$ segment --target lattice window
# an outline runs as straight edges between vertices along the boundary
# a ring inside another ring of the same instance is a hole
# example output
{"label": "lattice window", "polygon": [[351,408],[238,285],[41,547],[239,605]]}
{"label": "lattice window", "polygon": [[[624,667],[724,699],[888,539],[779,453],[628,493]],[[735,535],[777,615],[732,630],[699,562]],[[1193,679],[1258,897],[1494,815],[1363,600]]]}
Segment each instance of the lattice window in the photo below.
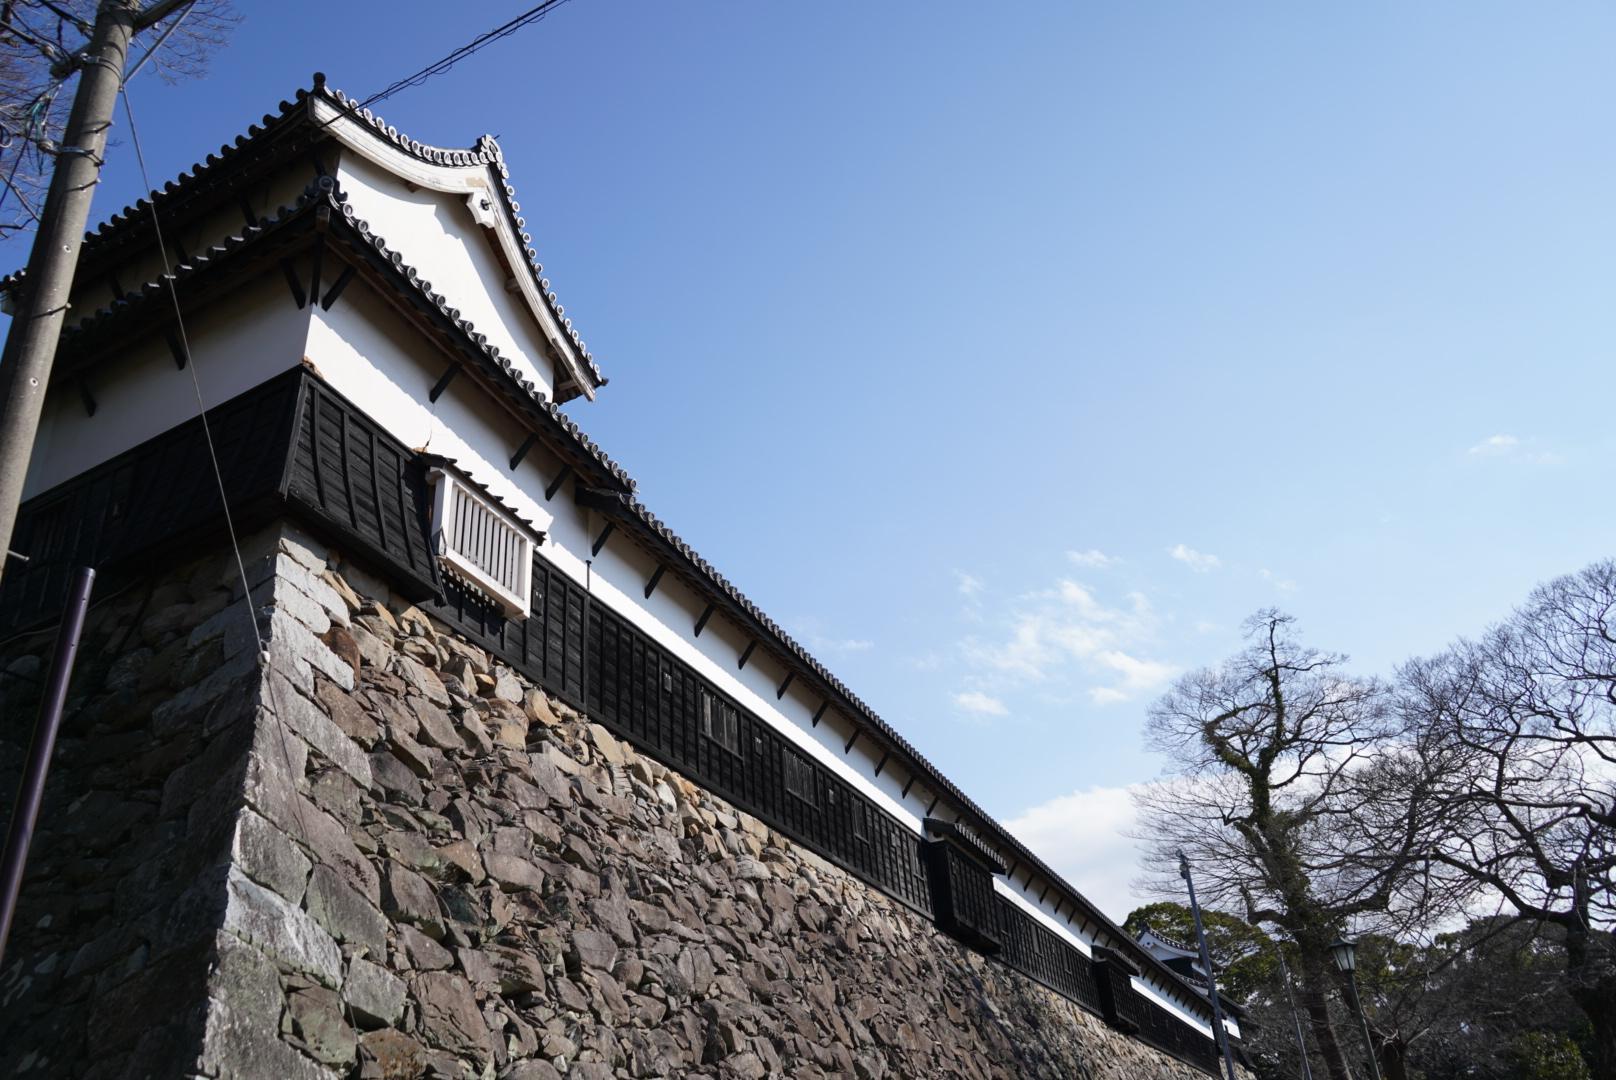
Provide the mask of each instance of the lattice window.
{"label": "lattice window", "polygon": [[783,750],[783,777],[786,791],[812,806],[818,805],[814,767],[806,758],[790,750]]}
{"label": "lattice window", "polygon": [[733,753],[739,754],[740,739],[738,709],[703,689],[701,697],[701,728],[703,735]]}
{"label": "lattice window", "polygon": [[445,570],[495,601],[510,618],[525,618],[529,611],[534,536],[518,524],[513,517],[455,473],[435,468],[430,475],[434,487],[433,528],[436,551]]}

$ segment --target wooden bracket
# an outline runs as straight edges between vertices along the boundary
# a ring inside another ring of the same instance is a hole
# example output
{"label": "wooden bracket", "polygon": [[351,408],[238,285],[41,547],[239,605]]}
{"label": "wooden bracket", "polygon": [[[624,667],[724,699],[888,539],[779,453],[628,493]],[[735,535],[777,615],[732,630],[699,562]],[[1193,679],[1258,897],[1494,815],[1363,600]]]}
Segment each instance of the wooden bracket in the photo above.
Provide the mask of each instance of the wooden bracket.
{"label": "wooden bracket", "polygon": [[308,297],[315,298],[320,297],[323,263],[325,248],[325,236],[321,234],[313,249],[310,285],[308,292]]}
{"label": "wooden bracket", "polygon": [[850,752],[862,733],[862,729],[855,729],[853,733],[847,742],[844,747],[844,755]]}
{"label": "wooden bracket", "polygon": [[259,219],[255,212],[252,208],[246,194],[244,192],[238,196],[238,204],[243,214],[246,223],[249,227],[258,225]]}
{"label": "wooden bracket", "polygon": [[538,436],[530,433],[519,446],[509,459],[509,466],[511,470],[515,470],[538,440]]}
{"label": "wooden bracket", "polygon": [[787,691],[790,687],[795,678],[795,672],[788,672],[783,680],[777,689],[777,700],[782,699]]}
{"label": "wooden bracket", "polygon": [[694,626],[693,637],[699,637],[715,610],[715,605],[709,603],[698,618]]}
{"label": "wooden bracket", "polygon": [[183,342],[174,330],[165,331],[165,339],[178,370],[184,370],[187,364],[188,355]]}
{"label": "wooden bracket", "polygon": [[931,816],[941,796],[934,796],[925,813],[925,816]]}
{"label": "wooden bracket", "polygon": [[429,401],[434,403],[438,400],[461,370],[459,364],[451,364],[437,381],[429,393]]}
{"label": "wooden bracket", "polygon": [[548,503],[554,496],[573,472],[572,466],[566,464],[553,480],[545,489],[545,498]]}
{"label": "wooden bracket", "polygon": [[340,296],[357,272],[354,266],[350,265],[345,267],[321,299],[322,310],[329,310]]}
{"label": "wooden bracket", "polygon": [[600,534],[594,542],[592,546],[592,554],[598,556],[612,534],[616,527],[615,522],[607,522]]}
{"label": "wooden bracket", "polygon": [[648,600],[653,594],[666,569],[665,565],[659,564],[654,571],[644,588],[644,598]]}
{"label": "wooden bracket", "polygon": [[301,282],[290,259],[281,259],[279,263],[286,281],[298,308],[304,308],[308,299]]}
{"label": "wooden bracket", "polygon": [[905,784],[900,794],[900,799],[906,798],[917,779],[917,774],[911,774],[908,780]]}
{"label": "wooden bracket", "polygon": [[757,643],[755,638],[748,643],[739,658],[738,665],[738,670],[743,670],[755,650]]}
{"label": "wooden bracket", "polygon": [[87,382],[80,380],[79,387],[80,398],[87,416],[93,417],[97,410],[98,404]]}
{"label": "wooden bracket", "polygon": [[876,765],[874,772],[874,776],[879,777],[884,769],[885,766],[890,758],[890,752],[884,752]]}
{"label": "wooden bracket", "polygon": [[811,722],[811,727],[817,727],[829,707],[829,703],[827,699],[820,706],[813,715]]}

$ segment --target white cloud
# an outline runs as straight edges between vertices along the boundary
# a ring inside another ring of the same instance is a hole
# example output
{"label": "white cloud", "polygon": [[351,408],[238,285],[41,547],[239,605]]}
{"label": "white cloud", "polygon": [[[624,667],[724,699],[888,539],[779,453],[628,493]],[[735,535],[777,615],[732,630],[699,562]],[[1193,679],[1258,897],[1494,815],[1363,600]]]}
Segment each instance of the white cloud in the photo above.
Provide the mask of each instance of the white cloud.
{"label": "white cloud", "polygon": [[1070,550],[1066,552],[1067,558],[1076,565],[1084,567],[1101,569],[1116,565],[1122,560],[1115,557],[1107,555],[1097,549],[1091,549],[1084,551]]}
{"label": "white cloud", "polygon": [[954,570],[956,580],[957,590],[960,595],[968,597],[974,597],[980,594],[984,588],[984,583],[979,579],[961,570]]}
{"label": "white cloud", "polygon": [[1215,555],[1199,552],[1180,542],[1168,550],[1168,554],[1174,559],[1184,563],[1196,572],[1203,573],[1221,567],[1221,560]]}
{"label": "white cloud", "polygon": [[809,638],[808,642],[811,649],[817,652],[836,654],[844,654],[867,651],[874,647],[873,641],[853,638],[845,639],[833,639],[814,636]]}
{"label": "white cloud", "polygon": [[1477,456],[1503,456],[1512,453],[1518,448],[1520,441],[1516,436],[1505,434],[1496,434],[1469,448],[1468,453]]}
{"label": "white cloud", "polygon": [[1259,575],[1263,580],[1273,584],[1276,589],[1283,592],[1291,592],[1296,590],[1297,586],[1293,580],[1280,578],[1267,568],[1259,569]]}
{"label": "white cloud", "polygon": [[1466,452],[1471,457],[1515,460],[1540,465],[1550,465],[1561,464],[1564,460],[1563,456],[1556,452],[1534,448],[1535,440],[1523,439],[1511,434],[1495,434],[1470,447]]}
{"label": "white cloud", "polygon": [[1170,665],[1138,656],[1139,650],[1153,641],[1158,620],[1146,597],[1137,591],[1127,594],[1122,604],[1109,604],[1099,599],[1091,588],[1070,579],[1061,579],[1050,589],[1023,595],[1006,615],[1004,633],[996,640],[968,637],[960,646],[966,662],[1000,684],[1016,685],[1082,676],[1097,685],[1084,689],[1091,701],[1104,704],[1128,699],[1160,686],[1176,672]]}
{"label": "white cloud", "polygon": [[1097,787],[1062,795],[1031,807],[1005,822],[1006,828],[1118,924],[1135,908],[1148,901],[1133,892],[1132,881],[1139,876],[1139,859],[1135,841],[1131,839],[1137,817],[1132,787]]}
{"label": "white cloud", "polygon": [[965,691],[953,695],[954,704],[962,710],[974,714],[988,716],[1008,716],[1008,708],[1000,699],[979,691]]}

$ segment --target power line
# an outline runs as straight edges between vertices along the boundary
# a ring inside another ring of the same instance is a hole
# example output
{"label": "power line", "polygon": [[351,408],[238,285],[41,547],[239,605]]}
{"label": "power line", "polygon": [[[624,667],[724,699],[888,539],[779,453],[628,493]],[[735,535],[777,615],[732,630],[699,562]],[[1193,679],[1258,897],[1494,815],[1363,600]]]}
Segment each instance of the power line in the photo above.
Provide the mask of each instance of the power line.
{"label": "power line", "polygon": [[435,62],[410,75],[398,80],[352,107],[356,111],[386,99],[397,92],[420,85],[429,79],[447,71],[461,60],[533,23],[540,21],[554,9],[564,4],[568,0],[547,0],[462,46]]}

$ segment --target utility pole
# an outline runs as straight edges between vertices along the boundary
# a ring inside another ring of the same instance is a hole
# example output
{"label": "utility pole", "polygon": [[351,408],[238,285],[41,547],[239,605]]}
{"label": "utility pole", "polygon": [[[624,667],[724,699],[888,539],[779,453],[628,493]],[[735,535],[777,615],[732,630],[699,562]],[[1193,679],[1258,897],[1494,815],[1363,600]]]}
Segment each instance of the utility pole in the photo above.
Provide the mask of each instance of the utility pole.
{"label": "utility pole", "polygon": [[18,509],[95,190],[131,40],[135,35],[193,0],[158,0],[143,11],[138,0],[101,0],[88,46],[72,59],[81,76],[63,138],[0,365],[0,579],[5,573]]}

